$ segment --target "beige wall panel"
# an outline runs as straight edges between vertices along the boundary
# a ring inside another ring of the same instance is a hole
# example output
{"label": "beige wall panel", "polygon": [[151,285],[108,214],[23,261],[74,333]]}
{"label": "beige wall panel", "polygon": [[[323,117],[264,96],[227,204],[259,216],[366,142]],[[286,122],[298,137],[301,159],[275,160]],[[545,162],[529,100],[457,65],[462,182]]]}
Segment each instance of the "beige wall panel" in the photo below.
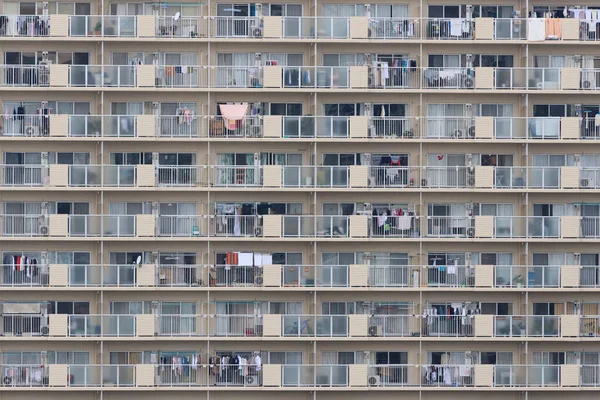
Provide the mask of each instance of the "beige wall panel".
{"label": "beige wall panel", "polygon": [[490,238],[494,237],[494,216],[475,216],[475,238]]}
{"label": "beige wall panel", "polygon": [[475,287],[494,287],[494,265],[475,265]]}
{"label": "beige wall panel", "polygon": [[282,325],[281,319],[281,315],[275,314],[265,314],[262,316],[263,322],[263,337],[281,337]]}
{"label": "beige wall panel", "polygon": [[368,88],[368,80],[369,70],[367,66],[350,66],[349,70],[350,76],[350,88]]}
{"label": "beige wall panel", "polygon": [[49,228],[49,237],[67,237],[69,232],[69,222],[68,215],[64,214],[54,214],[48,216]]}
{"label": "beige wall panel", "polygon": [[475,36],[476,40],[494,40],[494,18],[475,18]]}
{"label": "beige wall panel", "polygon": [[156,236],[156,216],[149,214],[151,215],[136,215],[135,221],[136,225],[136,237],[152,237]]}
{"label": "beige wall panel", "polygon": [[156,17],[153,15],[136,15],[137,22],[136,20],[137,26],[137,37],[141,38],[156,37]]}
{"label": "beige wall panel", "polygon": [[69,184],[69,165],[61,164],[50,164],[49,166],[50,178],[49,176],[50,187],[67,187]]}
{"label": "beige wall panel", "polygon": [[494,166],[474,166],[475,174],[475,188],[494,188]]}
{"label": "beige wall panel", "polygon": [[368,135],[369,117],[365,116],[350,116],[349,119],[350,129],[349,136],[352,138],[366,138]]}
{"label": "beige wall panel", "polygon": [[282,366],[277,364],[263,364],[263,386],[268,387],[281,387],[281,374]]}
{"label": "beige wall panel", "polygon": [[156,117],[153,115],[137,115],[135,120],[136,126],[136,132],[138,137],[152,137],[156,136]]}
{"label": "beige wall panel", "polygon": [[69,133],[69,115],[51,114],[49,122],[49,137],[67,137]]}
{"label": "beige wall panel", "polygon": [[264,66],[263,69],[263,86],[266,88],[282,88],[282,66]]}
{"label": "beige wall panel", "polygon": [[67,383],[68,371],[68,366],[63,364],[51,364],[47,366],[48,368],[48,385],[51,387],[66,387],[68,382]]}
{"label": "beige wall panel", "polygon": [[140,267],[136,268],[137,286],[144,287],[152,287],[156,285],[156,264],[142,264]]}
{"label": "beige wall panel", "polygon": [[282,116],[263,116],[263,136],[266,138],[281,138],[283,133],[282,124]]}
{"label": "beige wall panel", "polygon": [[475,67],[475,89],[490,89],[494,88],[494,68],[488,67]]}
{"label": "beige wall panel", "polygon": [[156,173],[154,165],[136,165],[136,185],[139,187],[152,187],[156,186],[156,178],[155,173]]}
{"label": "beige wall panel", "polygon": [[369,35],[369,18],[367,17],[358,16],[358,17],[349,17],[350,31],[350,39],[367,39]]}
{"label": "beige wall panel", "polygon": [[69,65],[63,64],[51,64],[50,67],[50,83],[49,81],[51,87],[67,87],[69,84]]}
{"label": "beige wall panel", "polygon": [[49,337],[68,337],[68,315],[64,314],[48,314]]}
{"label": "beige wall panel", "polygon": [[581,218],[578,216],[560,216],[560,234],[561,238],[579,238],[581,233]]}
{"label": "beige wall panel", "polygon": [[282,237],[282,215],[264,215],[262,219],[263,221],[263,237]]}
{"label": "beige wall panel", "polygon": [[479,314],[481,315],[475,315],[474,317],[475,337],[490,337],[494,336],[494,315],[485,315]]}
{"label": "beige wall panel", "polygon": [[276,165],[266,165],[262,167],[263,169],[263,180],[262,185],[265,187],[282,187],[282,166]]}
{"label": "beige wall panel", "polygon": [[282,278],[282,274],[281,265],[263,265],[263,287],[281,287]]}
{"label": "beige wall panel", "polygon": [[580,117],[562,117],[560,120],[560,133],[561,139],[580,139]]}
{"label": "beige wall panel", "polygon": [[560,71],[560,84],[561,90],[576,90],[580,89],[581,73],[580,68],[562,68]]}
{"label": "beige wall panel", "polygon": [[263,16],[263,37],[268,38],[283,38],[282,29],[283,22],[282,17],[276,16]]}
{"label": "beige wall panel", "polygon": [[59,14],[51,14],[49,17],[49,25],[50,23],[49,33],[50,37],[69,37],[69,15]]}
{"label": "beige wall panel", "polygon": [[155,369],[156,367],[152,364],[139,364],[135,366],[135,387],[151,387],[155,385]]}
{"label": "beige wall panel", "polygon": [[366,337],[368,334],[368,315],[360,314],[352,314],[348,316],[349,332],[349,337]]}
{"label": "beige wall panel", "polygon": [[50,264],[49,267],[49,287],[65,287],[69,285],[69,264]]}
{"label": "beige wall panel", "polygon": [[368,187],[369,177],[369,166],[363,165],[354,165],[349,167],[349,186],[352,188],[364,188]]}
{"label": "beige wall panel", "polygon": [[361,215],[352,215],[349,217],[350,231],[350,237],[355,238],[363,238],[368,236],[368,217]]}
{"label": "beige wall panel", "polygon": [[152,314],[137,314],[135,320],[135,327],[136,331],[135,332],[137,337],[153,337],[155,333],[155,316]]}
{"label": "beige wall panel", "polygon": [[560,320],[560,331],[561,337],[580,337],[580,315],[561,315]]}
{"label": "beige wall panel", "polygon": [[483,139],[490,139],[494,138],[494,128],[495,122],[494,124],[495,117],[482,117],[478,116],[480,117],[475,117],[475,137]]}
{"label": "beige wall panel", "polygon": [[137,87],[156,87],[156,68],[152,63],[147,65],[136,65],[136,81]]}
{"label": "beige wall panel", "polygon": [[368,280],[369,278],[369,266],[365,264],[350,264],[349,267],[349,279],[350,287],[367,287],[369,284]]}

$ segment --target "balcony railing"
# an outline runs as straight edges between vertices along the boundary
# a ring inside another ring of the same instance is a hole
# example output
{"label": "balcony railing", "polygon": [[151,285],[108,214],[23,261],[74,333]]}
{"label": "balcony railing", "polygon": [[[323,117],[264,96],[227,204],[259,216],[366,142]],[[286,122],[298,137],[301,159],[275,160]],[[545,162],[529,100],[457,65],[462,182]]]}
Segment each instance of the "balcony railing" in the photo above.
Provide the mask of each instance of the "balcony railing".
{"label": "balcony railing", "polygon": [[0,37],[48,37],[50,30],[50,23],[48,15],[0,15],[1,20],[0,27]]}
{"label": "balcony railing", "polygon": [[[443,265],[366,265],[274,265],[281,277],[278,283],[269,283],[270,287],[299,288],[351,288],[368,287],[387,288],[426,287],[442,291],[454,288],[475,287],[476,277],[485,275],[483,287],[503,289],[600,288],[600,267],[572,265],[491,265],[487,266]],[[49,277],[50,273],[63,265],[30,265],[20,266],[9,264],[0,266],[0,287],[32,287],[65,286],[74,288],[87,287],[133,287],[140,286],[163,287],[216,287],[220,288],[263,287],[265,274],[262,267],[237,265],[130,265],[114,265],[74,264],[68,265],[68,278],[64,283],[55,281],[51,283]],[[493,269],[493,276],[489,281],[487,272],[488,268]],[[363,277],[364,270],[368,276]]]}
{"label": "balcony railing", "polygon": [[69,35],[73,37],[96,37],[100,36],[109,37],[136,37],[137,31],[137,17],[121,15],[117,16],[107,16],[71,15],[69,18]]}
{"label": "balcony railing", "polygon": [[136,332],[136,317],[133,315],[68,315],[68,337],[122,337],[135,336]]}
{"label": "balcony railing", "polygon": [[282,336],[289,337],[301,337],[305,336],[316,337],[342,337],[348,335],[348,315],[284,315],[281,317],[282,327]]}
{"label": "balcony railing", "polygon": [[53,376],[52,385],[60,385],[77,389],[85,387],[96,388],[171,387],[188,388],[209,387],[258,389],[262,390],[262,386],[286,388],[304,388],[308,390],[350,387],[377,390],[401,387],[420,389],[432,388],[455,391],[462,389],[487,391],[491,386],[518,391],[524,388],[551,388],[555,387],[594,388],[600,386],[599,366],[591,364],[530,365],[498,364],[275,364],[255,365],[250,363],[241,371],[238,364],[222,364],[218,366],[206,364],[184,364],[180,365],[166,364],[110,364],[30,365],[8,364],[1,365],[0,369],[4,374],[4,388],[49,387]]}
{"label": "balcony railing", "polygon": [[137,78],[136,66],[122,65],[69,65],[69,86],[74,87],[125,87],[130,88],[136,86],[136,76]]}

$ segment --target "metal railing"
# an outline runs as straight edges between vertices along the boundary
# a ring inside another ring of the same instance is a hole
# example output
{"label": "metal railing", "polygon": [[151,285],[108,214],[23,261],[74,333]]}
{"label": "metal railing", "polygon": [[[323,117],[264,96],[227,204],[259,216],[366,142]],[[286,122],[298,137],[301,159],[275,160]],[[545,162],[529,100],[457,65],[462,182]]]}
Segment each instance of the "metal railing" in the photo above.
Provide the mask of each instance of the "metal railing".
{"label": "metal railing", "polygon": [[475,69],[458,67],[454,68],[448,67],[443,68],[433,67],[423,68],[423,76],[421,88],[426,89],[473,89],[475,81]]}
{"label": "metal railing", "polygon": [[158,186],[174,186],[195,187],[199,186],[202,180],[202,176],[203,168],[195,165],[158,165],[156,168],[157,180]]}
{"label": "metal railing", "polygon": [[44,216],[40,215],[22,214],[24,215],[11,214],[6,215],[0,215],[0,220],[2,224],[2,235],[12,237],[30,237],[39,236],[43,234],[41,230],[41,223],[45,220]]}
{"label": "metal railing", "polygon": [[0,265],[0,286],[7,287],[43,287],[49,285],[49,273],[48,266],[44,265],[39,265],[36,260],[36,264],[27,263],[24,265],[8,264]]}
{"label": "metal railing", "polygon": [[475,22],[473,19],[461,18],[424,18],[421,22],[425,30],[424,37],[428,39],[443,40],[473,40],[475,35]]}
{"label": "metal railing", "polygon": [[69,277],[68,284],[72,287],[131,287],[137,285],[137,266],[131,265],[87,265],[69,264]]}
{"label": "metal railing", "polygon": [[282,215],[282,237],[321,237],[340,238],[349,236],[349,225],[350,221],[348,216],[323,216],[301,215]]}
{"label": "metal railing", "polygon": [[48,369],[43,365],[12,365],[0,365],[0,373],[2,377],[2,387],[41,387],[48,386],[49,382]]}
{"label": "metal railing", "polygon": [[260,38],[263,36],[262,31],[262,22],[260,17],[235,17],[217,16],[211,18],[215,31],[213,35],[218,38]]}
{"label": "metal railing", "polygon": [[0,15],[0,37],[45,37],[49,36],[50,24],[48,15],[8,15]]}
{"label": "metal railing", "polygon": [[171,16],[158,16],[156,20],[156,36],[162,38],[189,38],[206,37],[208,33],[207,28],[206,17],[189,16],[181,16],[178,18]]}
{"label": "metal railing", "polygon": [[460,238],[473,237],[475,233],[474,229],[472,227],[473,221],[472,217],[452,216],[427,216],[427,237],[455,237]]}
{"label": "metal railing", "polygon": [[207,87],[207,82],[208,71],[205,67],[199,66],[185,66],[161,65],[156,68],[155,86],[159,88],[192,88]]}
{"label": "metal railing", "polygon": [[4,313],[2,316],[2,325],[1,334],[4,336],[48,336],[49,332],[48,323],[48,316],[37,313],[38,314],[12,314]]}
{"label": "metal railing", "polygon": [[17,137],[32,137],[49,136],[50,130],[50,117],[47,115],[39,115],[41,114],[29,115],[5,114],[1,116],[1,128],[0,133],[2,136]]}
{"label": "metal railing", "polygon": [[1,86],[8,87],[47,87],[50,83],[50,67],[47,65],[0,65],[0,74],[2,74],[1,79],[0,77]]}
{"label": "metal railing", "polygon": [[212,166],[211,169],[213,173],[213,184],[218,187],[258,187],[263,185],[262,180],[262,170],[261,166],[235,166],[220,165],[216,166]]}
{"label": "metal railing", "polygon": [[135,165],[68,165],[68,185],[72,187],[100,187],[104,186],[115,187],[132,187],[136,185],[137,177]]}

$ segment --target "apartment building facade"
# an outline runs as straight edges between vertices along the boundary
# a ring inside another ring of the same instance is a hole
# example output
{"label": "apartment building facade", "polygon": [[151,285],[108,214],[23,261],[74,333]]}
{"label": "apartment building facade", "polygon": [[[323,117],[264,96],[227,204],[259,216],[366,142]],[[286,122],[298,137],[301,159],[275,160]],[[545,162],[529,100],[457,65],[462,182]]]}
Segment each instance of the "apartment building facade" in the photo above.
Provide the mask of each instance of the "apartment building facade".
{"label": "apartment building facade", "polygon": [[2,273],[0,277],[0,399],[228,399],[232,398],[318,400],[377,398],[526,400],[597,397],[600,381],[600,201],[600,6],[589,0],[573,5],[542,1],[470,4],[448,1],[363,2],[302,0],[290,3],[162,2],[91,1],[3,2],[0,6],[0,44],[4,59],[0,66],[0,204]]}

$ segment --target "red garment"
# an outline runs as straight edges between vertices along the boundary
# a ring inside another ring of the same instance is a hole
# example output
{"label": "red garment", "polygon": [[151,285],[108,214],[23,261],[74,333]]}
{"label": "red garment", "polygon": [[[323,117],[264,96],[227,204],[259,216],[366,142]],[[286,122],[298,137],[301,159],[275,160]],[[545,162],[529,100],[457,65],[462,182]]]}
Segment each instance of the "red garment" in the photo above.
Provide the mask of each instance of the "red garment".
{"label": "red garment", "polygon": [[20,268],[21,256],[17,256],[16,259],[16,270],[19,271],[20,271]]}

